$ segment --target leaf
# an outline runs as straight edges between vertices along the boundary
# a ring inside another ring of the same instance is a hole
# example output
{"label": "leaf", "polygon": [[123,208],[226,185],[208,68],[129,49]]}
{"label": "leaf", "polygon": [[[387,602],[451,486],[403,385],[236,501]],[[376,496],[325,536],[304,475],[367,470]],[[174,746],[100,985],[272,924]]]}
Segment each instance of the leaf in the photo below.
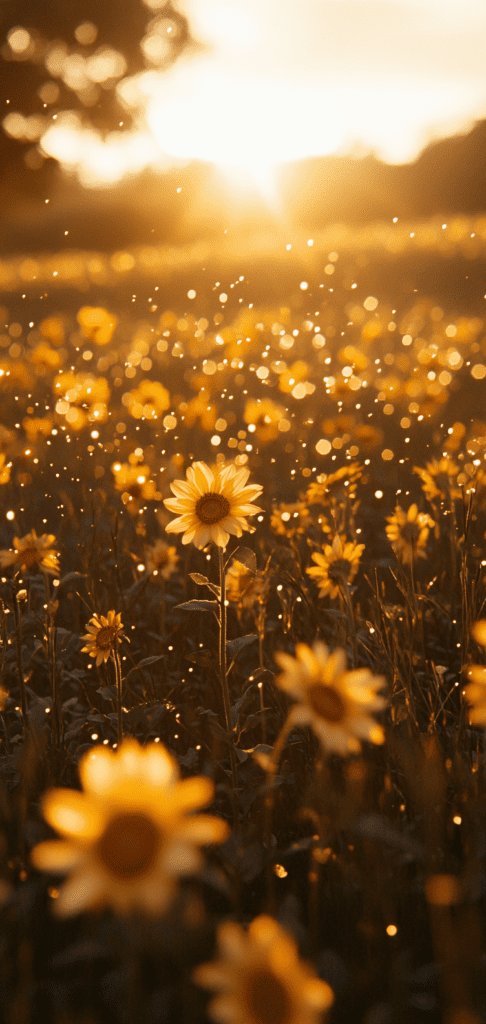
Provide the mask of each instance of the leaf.
{"label": "leaf", "polygon": [[166,656],[162,654],[148,657],[139,662],[137,665],[133,666],[124,678],[122,683],[124,683],[135,673],[140,669],[144,668],[159,661]]}
{"label": "leaf", "polygon": [[215,664],[214,659],[209,649],[203,649],[186,656],[186,660],[206,668],[212,668]]}
{"label": "leaf", "polygon": [[219,606],[217,601],[205,600],[191,600],[175,606],[177,608],[188,611],[216,611]]}
{"label": "leaf", "polygon": [[29,721],[37,731],[41,730],[47,725],[47,721],[49,717],[49,712],[52,707],[52,701],[50,697],[46,698],[36,697],[31,703],[27,713]]}
{"label": "leaf", "polygon": [[221,591],[219,586],[213,583],[206,577],[198,573],[190,573],[189,576],[197,585],[202,586],[207,586],[215,595],[219,600],[221,593]]}
{"label": "leaf", "polygon": [[231,658],[234,659],[239,652],[247,646],[257,640],[258,640],[258,634],[251,634],[236,638],[227,642],[227,650]]}
{"label": "leaf", "polygon": [[231,555],[226,564],[229,564],[230,559],[234,558],[242,564],[252,572],[257,573],[257,562],[255,553],[250,549],[246,547],[238,547]]}
{"label": "leaf", "polygon": [[86,575],[75,571],[67,573],[59,582],[58,590],[64,586],[72,590],[73,588],[70,584],[76,584],[79,580],[87,578]]}
{"label": "leaf", "polygon": [[353,826],[353,831],[357,834],[364,837],[378,840],[396,848],[401,849],[407,862],[416,859],[420,859],[423,855],[422,846],[410,835],[391,826],[385,818],[375,813],[361,814]]}
{"label": "leaf", "polygon": [[100,687],[96,692],[102,696],[104,700],[112,701],[116,699],[116,691],[114,687]]}

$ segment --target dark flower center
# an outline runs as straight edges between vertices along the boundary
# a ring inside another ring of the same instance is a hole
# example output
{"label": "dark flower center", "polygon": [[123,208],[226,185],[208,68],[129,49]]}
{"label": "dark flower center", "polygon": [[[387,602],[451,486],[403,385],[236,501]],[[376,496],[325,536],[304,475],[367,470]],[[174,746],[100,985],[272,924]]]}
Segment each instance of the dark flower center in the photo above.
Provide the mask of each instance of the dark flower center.
{"label": "dark flower center", "polygon": [[341,697],[333,687],[326,685],[321,685],[316,683],[310,686],[307,692],[307,699],[311,707],[319,717],[331,722],[341,722],[345,716],[346,711],[345,704]]}
{"label": "dark flower center", "polygon": [[421,531],[419,526],[417,522],[407,522],[401,529],[401,536],[404,542],[409,543],[413,547],[416,543],[419,537]]}
{"label": "dark flower center", "polygon": [[161,843],[161,834],[151,819],[140,813],[126,813],[112,818],[98,841],[96,851],[99,858],[107,870],[121,880],[129,880],[148,871],[152,865]]}
{"label": "dark flower center", "polygon": [[34,548],[27,548],[18,553],[18,560],[21,564],[22,569],[30,569],[33,565],[37,563],[40,556],[38,551]]}
{"label": "dark flower center", "polygon": [[113,647],[113,645],[116,633],[115,627],[111,626],[107,626],[100,629],[96,635],[95,642],[97,647],[103,650],[107,650]]}
{"label": "dark flower center", "polygon": [[230,513],[230,505],[227,499],[221,494],[209,492],[198,500],[195,508],[196,514],[201,522],[205,525],[212,525],[221,521]]}
{"label": "dark flower center", "polygon": [[260,969],[252,972],[248,980],[246,988],[246,999],[249,1015],[249,1024],[285,1024],[290,1020],[292,1007],[288,992],[284,985],[270,970]]}
{"label": "dark flower center", "polygon": [[330,565],[328,571],[328,576],[332,582],[348,581],[352,567],[351,562],[347,559],[335,559]]}

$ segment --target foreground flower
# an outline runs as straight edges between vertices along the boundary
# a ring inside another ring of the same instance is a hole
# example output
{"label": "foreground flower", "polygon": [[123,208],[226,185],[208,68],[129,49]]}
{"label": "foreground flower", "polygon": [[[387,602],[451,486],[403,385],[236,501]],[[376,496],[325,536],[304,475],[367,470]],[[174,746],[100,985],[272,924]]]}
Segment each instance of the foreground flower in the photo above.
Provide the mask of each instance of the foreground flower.
{"label": "foreground flower", "polygon": [[294,725],[310,725],[325,749],[344,755],[361,751],[361,738],[377,744],[384,743],[384,732],[381,726],[371,717],[370,713],[382,710],[387,701],[376,693],[386,684],[384,678],[375,676],[366,668],[347,671],[345,650],[336,648],[331,654],[325,644],[316,641],[312,649],[303,643],[296,644],[296,658],[279,651],[274,657],[284,671],[276,680],[277,685],[299,703],[290,712]]}
{"label": "foreground flower", "polygon": [[55,874],[69,874],[54,907],[59,916],[70,916],[85,910],[109,906],[119,913],[126,914],[138,908],[152,915],[164,912],[175,892],[178,875],[197,872],[202,862],[201,846],[226,840],[229,830],[223,819],[208,815],[190,814],[213,799],[214,783],[203,775],[180,781],[177,764],[162,744],[151,743],[142,748],[135,739],[128,739],[115,752],[104,746],[97,746],[83,756],[78,767],[84,792],[62,788],[49,790],[43,797],[43,813],[49,824],[61,834],[62,838],[44,841],[33,849],[31,856],[35,868]]}
{"label": "foreground flower", "polygon": [[86,626],[88,633],[81,638],[87,641],[87,646],[81,649],[81,652],[87,652],[92,658],[96,657],[96,665],[99,666],[102,662],[106,662],[114,652],[117,645],[124,636],[123,631],[123,625],[121,621],[121,613],[117,614],[114,610],[110,610],[107,616],[99,615],[94,615]]}
{"label": "foreground flower", "polygon": [[362,553],[365,549],[365,544],[357,544],[353,541],[347,542],[344,536],[335,535],[332,545],[324,545],[323,552],[314,552],[311,557],[316,562],[316,566],[306,569],[306,573],[317,580],[319,587],[319,597],[328,595],[333,599],[339,596],[343,587],[349,586],[353,582],[358,570]]}
{"label": "foreground flower", "polygon": [[398,558],[406,564],[412,564],[417,557],[426,558],[425,550],[427,543],[430,528],[434,526],[434,522],[427,513],[419,513],[417,505],[413,503],[406,512],[397,504],[395,513],[387,518],[386,534]]}
{"label": "foreground flower", "polygon": [[[469,667],[467,671],[467,675],[470,682],[462,691],[469,705],[469,724],[486,727],[486,666],[474,664]],[[480,620],[473,625],[472,634],[475,640],[484,647],[486,647],[486,620]]]}
{"label": "foreground flower", "polygon": [[251,922],[246,933],[236,922],[224,922],[218,929],[219,959],[198,966],[193,974],[194,980],[202,986],[219,992],[210,1002],[208,1009],[210,1017],[220,1024],[317,1024],[334,1000],[334,993],[328,984],[317,977],[310,966],[300,960],[295,940],[270,916],[261,915]]}
{"label": "foreground flower", "polygon": [[177,570],[177,564],[179,560],[175,546],[169,546],[163,539],[159,539],[151,546],[146,546],[145,553],[146,568],[147,572],[164,580],[168,580],[173,573]]}
{"label": "foreground flower", "polygon": [[230,534],[240,537],[243,531],[253,532],[254,528],[245,521],[247,517],[263,510],[251,503],[264,491],[260,485],[246,486],[250,470],[230,464],[222,469],[211,469],[203,462],[196,462],[186,470],[186,481],[176,481],[169,484],[175,497],[163,500],[170,512],[179,513],[178,517],[167,525],[166,532],[183,533],[182,544],[193,542],[196,547],[202,548],[211,541],[221,548],[226,547]]}
{"label": "foreground flower", "polygon": [[58,575],[60,570],[58,558],[58,553],[53,547],[56,541],[55,535],[44,534],[37,538],[36,531],[33,530],[22,538],[14,537],[14,550],[0,550],[0,567],[5,567],[17,564],[22,572],[26,572],[35,567],[47,574]]}

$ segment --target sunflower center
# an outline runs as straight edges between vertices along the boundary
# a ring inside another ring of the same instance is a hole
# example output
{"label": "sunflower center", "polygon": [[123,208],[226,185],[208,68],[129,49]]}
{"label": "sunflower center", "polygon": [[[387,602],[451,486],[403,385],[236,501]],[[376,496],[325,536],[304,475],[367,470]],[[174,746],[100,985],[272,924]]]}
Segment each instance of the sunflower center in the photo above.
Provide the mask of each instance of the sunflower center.
{"label": "sunflower center", "polygon": [[32,567],[38,561],[39,555],[35,548],[27,548],[19,552],[19,557],[18,559],[21,563],[22,568],[28,569]]}
{"label": "sunflower center", "polygon": [[221,521],[230,513],[230,504],[224,495],[216,493],[209,492],[201,497],[197,502],[195,509],[196,514],[201,522],[206,525],[212,525]]}
{"label": "sunflower center", "polygon": [[152,865],[160,845],[161,835],[159,830],[150,818],[138,813],[119,814],[110,820],[97,845],[97,855],[107,870],[121,880],[130,880],[148,871]]}
{"label": "sunflower center", "polygon": [[417,522],[407,522],[401,529],[401,534],[403,541],[412,545],[413,546],[417,541],[419,537],[420,533],[420,528]]}
{"label": "sunflower center", "polygon": [[342,558],[333,561],[330,565],[328,571],[328,575],[332,582],[336,582],[347,581],[349,578],[351,570],[351,564],[349,560]]}
{"label": "sunflower center", "polygon": [[322,718],[328,721],[337,723],[343,720],[346,711],[345,704],[341,697],[333,687],[326,685],[321,685],[316,683],[310,686],[307,692],[307,699],[313,710]]}
{"label": "sunflower center", "polygon": [[246,1000],[251,1022],[257,1024],[287,1024],[291,1017],[292,1006],[288,991],[282,982],[270,970],[260,969],[252,972],[248,980],[246,988]]}
{"label": "sunflower center", "polygon": [[112,648],[114,642],[116,631],[113,626],[107,626],[102,628],[97,632],[95,640],[97,647],[103,650],[107,650]]}

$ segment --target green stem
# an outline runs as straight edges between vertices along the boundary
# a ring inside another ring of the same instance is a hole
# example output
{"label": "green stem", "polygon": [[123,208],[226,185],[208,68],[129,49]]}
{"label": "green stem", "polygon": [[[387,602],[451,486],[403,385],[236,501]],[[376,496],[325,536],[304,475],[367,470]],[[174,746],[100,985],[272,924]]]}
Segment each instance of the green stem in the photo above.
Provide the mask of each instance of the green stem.
{"label": "green stem", "polygon": [[228,735],[228,743],[230,759],[232,782],[232,798],[235,830],[238,831],[239,818],[237,804],[237,789],[238,785],[237,770],[237,764],[232,735],[231,722],[231,708],[227,674],[226,644],[227,624],[225,580],[224,548],[218,547],[220,585],[219,610],[219,660],[220,678],[223,700],[226,730]]}

